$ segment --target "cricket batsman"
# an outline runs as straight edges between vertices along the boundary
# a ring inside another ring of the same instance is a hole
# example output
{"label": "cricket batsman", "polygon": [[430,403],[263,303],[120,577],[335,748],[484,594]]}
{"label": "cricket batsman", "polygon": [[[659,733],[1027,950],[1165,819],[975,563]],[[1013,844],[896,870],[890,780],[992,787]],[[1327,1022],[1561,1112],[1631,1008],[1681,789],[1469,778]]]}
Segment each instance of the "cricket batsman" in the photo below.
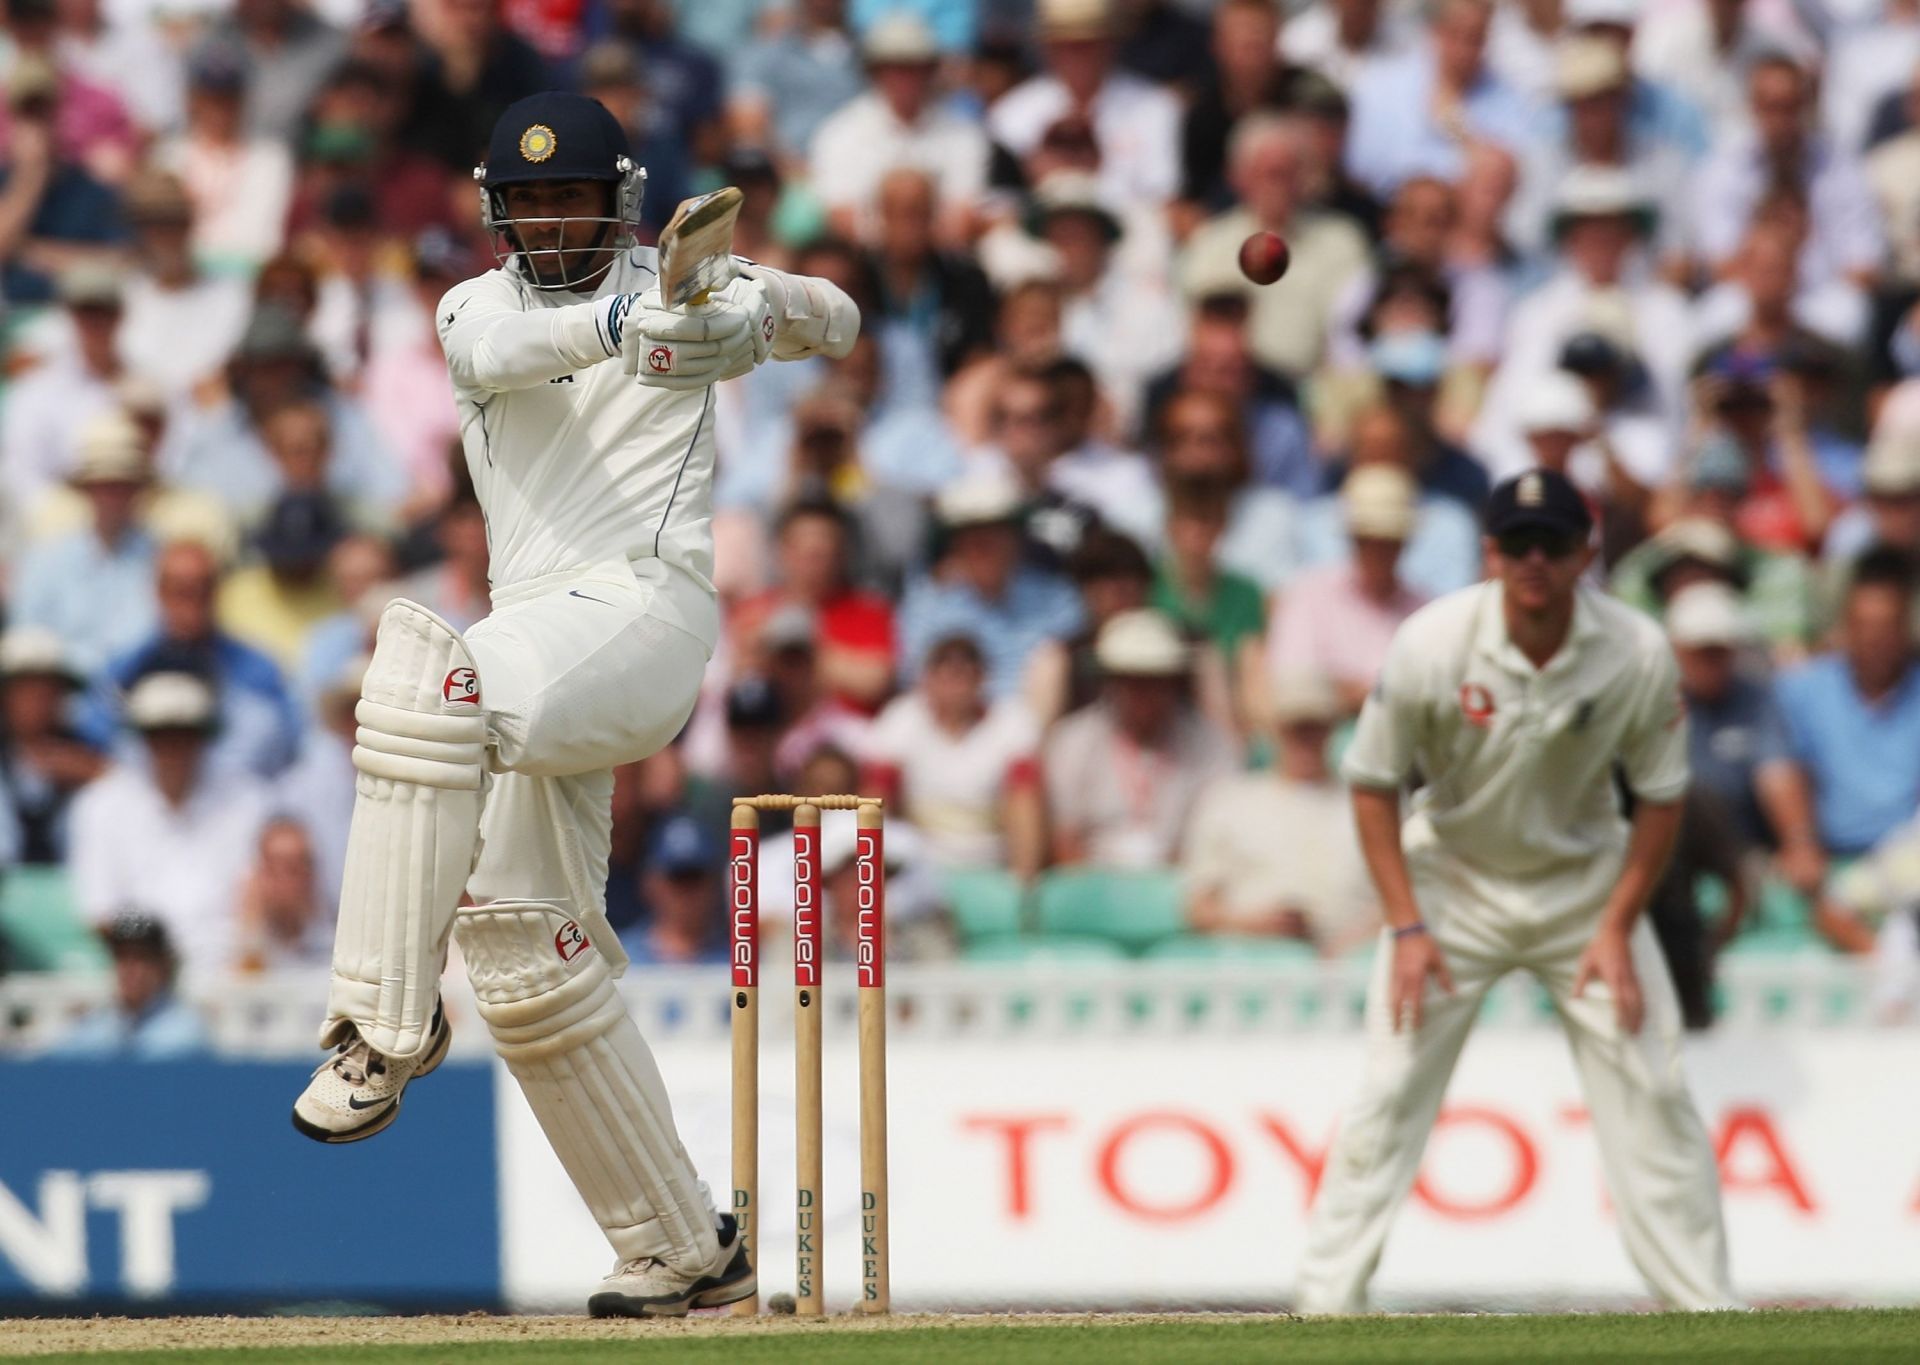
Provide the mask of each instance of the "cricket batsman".
{"label": "cricket batsman", "polygon": [[614,768],[665,748],[690,715],[718,630],[709,511],[715,459],[712,386],[768,359],[847,354],[858,334],[858,309],[836,286],[716,254],[711,297],[675,309],[661,296],[659,252],[636,244],[644,180],[615,117],[593,100],[557,91],[524,98],[501,115],[476,178],[501,267],[450,290],[435,319],[457,394],[465,454],[486,518],[492,562],[492,614],[464,634],[403,598],[385,607],[357,711],[357,783],[322,1046],[333,1049],[293,1107],[296,1128],[323,1143],[356,1142],[393,1123],[407,1085],[441,1063],[451,1038],[437,989],[450,934],[458,939],[485,1024],[557,1154],[617,1254],[617,1266],[588,1300],[594,1316],[677,1315],[752,1295],[756,1277],[732,1216],[719,1216],[680,1143],[657,1065],[614,989],[626,959],[604,918]]}
{"label": "cricket batsman", "polygon": [[[1337,1134],[1310,1222],[1296,1300],[1303,1313],[1360,1313],[1394,1213],[1410,1187],[1454,1065],[1489,987],[1511,969],[1530,971],[1553,997],[1573,1053],[1628,1253],[1652,1288],[1671,1307],[1696,1311],[1737,1306],[1729,1284],[1715,1157],[1682,1078],[1677,996],[1642,911],[1674,844],[1689,774],[1676,664],[1657,624],[1580,583],[1593,554],[1591,513],[1579,491],[1559,473],[1535,468],[1494,489],[1485,521],[1490,580],[1432,602],[1402,624],[1344,763],[1362,847],[1386,920],[1367,1007],[1368,1054],[1360,1089]],[[1615,775],[1633,793],[1632,821],[1621,818]],[[1417,773],[1421,784],[1403,824],[1400,792]]]}

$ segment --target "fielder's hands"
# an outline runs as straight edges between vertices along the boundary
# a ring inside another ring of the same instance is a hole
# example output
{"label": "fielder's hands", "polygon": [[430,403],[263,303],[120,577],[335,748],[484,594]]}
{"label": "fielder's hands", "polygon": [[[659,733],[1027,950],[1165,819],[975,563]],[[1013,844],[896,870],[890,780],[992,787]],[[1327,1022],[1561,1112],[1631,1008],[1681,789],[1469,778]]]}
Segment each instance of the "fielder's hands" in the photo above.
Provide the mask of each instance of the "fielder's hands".
{"label": "fielder's hands", "polygon": [[1572,989],[1574,998],[1580,997],[1589,982],[1597,980],[1606,987],[1613,1000],[1619,1026],[1627,1035],[1637,1034],[1644,1020],[1644,1002],[1633,963],[1628,935],[1604,927],[1590,943],[1579,960]]}
{"label": "fielder's hands", "polygon": [[1455,989],[1442,953],[1429,932],[1423,931],[1394,939],[1390,997],[1393,1031],[1418,1030],[1423,1020],[1423,1001],[1427,979],[1430,975],[1442,991],[1450,996]]}
{"label": "fielder's hands", "polygon": [[605,323],[613,348],[622,356],[623,368],[647,386],[676,390],[697,389],[747,373],[771,354],[775,325],[765,289],[758,281],[737,278],[703,304],[681,312],[665,310],[657,288],[638,295],[614,295],[609,301]]}

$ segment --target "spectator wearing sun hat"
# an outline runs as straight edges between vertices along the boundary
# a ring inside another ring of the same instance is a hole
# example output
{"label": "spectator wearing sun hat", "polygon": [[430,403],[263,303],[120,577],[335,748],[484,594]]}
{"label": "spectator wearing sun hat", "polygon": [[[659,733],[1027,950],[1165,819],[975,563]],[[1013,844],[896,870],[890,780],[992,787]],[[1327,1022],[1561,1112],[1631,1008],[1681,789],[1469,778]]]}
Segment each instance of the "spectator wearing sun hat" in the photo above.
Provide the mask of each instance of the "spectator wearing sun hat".
{"label": "spectator wearing sun hat", "polygon": [[[1402,410],[1384,402],[1360,410],[1349,425],[1343,483],[1360,469],[1374,464],[1404,471],[1416,479],[1416,519],[1399,564],[1400,577],[1410,588],[1431,598],[1478,582],[1483,572],[1479,519],[1463,500],[1441,486],[1419,486],[1419,439],[1413,422]],[[1294,553],[1301,568],[1317,568],[1347,563],[1353,551],[1347,506],[1340,486],[1314,497],[1299,513]]]}
{"label": "spectator wearing sun hat", "polygon": [[[49,491],[71,475],[80,431],[91,418],[117,407],[126,372],[117,344],[124,311],[123,278],[117,270],[94,263],[76,264],[59,275],[58,295],[71,345],[49,346],[41,364],[9,384],[0,418],[0,529],[18,530]],[[7,301],[16,307],[25,301],[11,293]]]}
{"label": "spectator wearing sun hat", "polygon": [[1007,92],[989,109],[988,130],[995,141],[1019,158],[1028,156],[1055,122],[1077,109],[1087,112],[1102,152],[1100,174],[1105,192],[1116,207],[1163,206],[1178,194],[1181,182],[1180,134],[1182,105],[1172,92],[1115,66],[1117,26],[1112,0],[1040,0],[1036,14],[1045,69]]}
{"label": "spectator wearing sun hat", "polygon": [[962,223],[986,190],[990,143],[979,125],[956,114],[941,102],[936,75],[940,52],[935,36],[921,15],[897,9],[878,18],[864,33],[860,45],[871,86],[825,118],[814,135],[810,150],[811,182],[841,234],[856,237],[887,173],[902,168],[920,170],[935,180],[940,210],[950,223]]}
{"label": "spectator wearing sun hat", "polygon": [[99,775],[106,764],[101,752],[75,734],[69,713],[73,698],[86,684],[86,677],[75,665],[60,635],[43,627],[16,625],[0,636],[0,823],[0,863],[59,864],[66,858],[69,810],[76,794]]}
{"label": "spectator wearing sun hat", "polygon": [[1546,112],[1541,133],[1530,144],[1521,202],[1514,210],[1524,249],[1538,249],[1546,240],[1553,190],[1573,165],[1609,164],[1629,171],[1646,190],[1659,212],[1655,230],[1663,259],[1683,259],[1686,242],[1684,226],[1689,170],[1699,151],[1700,130],[1696,119],[1686,135],[1635,116],[1635,80],[1624,45],[1589,31],[1564,35],[1546,56],[1554,103]]}
{"label": "spectator wearing sun hat", "polygon": [[1610,544],[1616,530],[1623,538],[1637,539],[1642,532],[1640,517],[1650,495],[1669,475],[1671,436],[1665,423],[1642,412],[1602,408],[1595,395],[1612,388],[1604,379],[1578,374],[1562,365],[1539,375],[1517,402],[1516,415],[1520,443],[1490,451],[1489,463],[1496,477],[1505,478],[1537,465],[1562,473],[1616,516],[1603,519],[1602,530]]}
{"label": "spectator wearing sun hat", "polygon": [[1670,433],[1677,430],[1685,408],[1685,380],[1692,353],[1692,330],[1686,297],[1642,267],[1657,215],[1650,195],[1629,171],[1615,166],[1583,165],[1572,167],[1558,183],[1549,230],[1554,247],[1553,273],[1513,307],[1503,355],[1474,426],[1473,447],[1492,452],[1518,443],[1518,414],[1538,378],[1557,368],[1572,368],[1564,352],[1577,337],[1598,336],[1631,365],[1633,406],[1661,417]]}
{"label": "spectator wearing sun hat", "polygon": [[108,412],[84,425],[69,482],[87,506],[87,525],[33,546],[19,561],[10,606],[13,621],[44,627],[62,636],[84,668],[94,669],[140,640],[154,625],[153,580],[157,549],[154,539],[140,524],[139,503],[151,480],[143,436],[133,423],[117,412]]}
{"label": "spectator wearing sun hat", "polygon": [[1267,628],[1267,667],[1270,678],[1310,674],[1331,678],[1348,710],[1357,712],[1386,658],[1388,646],[1399,625],[1428,599],[1404,583],[1398,564],[1417,521],[1417,485],[1404,469],[1385,463],[1359,465],[1350,472],[1340,492],[1351,549],[1344,559],[1299,574],[1276,601]]}
{"label": "spectator wearing sun hat", "polygon": [[104,671],[108,689],[96,689],[82,726],[85,734],[103,745],[125,743],[120,727],[121,696],[149,673],[187,671],[207,680],[214,690],[219,713],[219,732],[213,741],[209,767],[270,778],[283,771],[296,753],[302,723],[298,708],[281,672],[269,656],[235,638],[217,624],[215,607],[223,572],[217,557],[199,543],[181,541],[167,544],[157,557],[153,592],[158,604],[156,628],[130,650],[116,657]]}
{"label": "spectator wearing sun hat", "polygon": [[941,550],[931,571],[908,586],[898,614],[899,656],[906,679],[915,680],[933,641],[953,633],[969,633],[986,648],[989,693],[996,698],[1015,692],[1030,654],[1044,641],[1070,638],[1078,628],[1084,612],[1072,586],[1059,576],[1023,562],[1022,497],[1019,486],[1003,471],[981,470],[945,488],[935,502]]}
{"label": "spectator wearing sun hat", "polygon": [[187,672],[159,672],[142,677],[127,694],[126,723],[138,736],[144,760],[119,764],[80,794],[72,809],[71,867],[75,900],[83,917],[104,922],[126,904],[140,904],[168,927],[188,972],[212,977],[234,966],[237,906],[268,806],[265,790],[253,778],[214,770],[205,761],[217,723],[215,696],[205,680]]}
{"label": "spectator wearing sun hat", "polygon": [[1171,293],[1158,281],[1121,268],[1114,253],[1124,234],[1122,222],[1105,200],[1098,178],[1084,171],[1059,170],[1049,174],[1035,189],[1029,228],[1052,249],[1059,263],[1058,280],[1063,290],[1062,341],[1067,351],[1085,362],[1097,374],[1104,397],[1113,405],[1117,430],[1134,428],[1149,379],[1178,362],[1186,344],[1186,319]]}
{"label": "spectator wearing sun hat", "polygon": [[1659,617],[1684,586],[1705,577],[1734,587],[1757,635],[1781,662],[1800,657],[1811,640],[1816,587],[1805,558],[1753,545],[1738,534],[1731,517],[1744,488],[1744,461],[1715,441],[1702,448],[1689,471],[1683,513],[1622,557],[1611,575],[1610,588],[1618,598]]}
{"label": "spectator wearing sun hat", "polygon": [[1876,545],[1893,548],[1920,563],[1920,430],[1889,426],[1884,421],[1869,445],[1862,471],[1865,498],[1836,519],[1828,533],[1822,557],[1823,569],[1817,624],[1822,628],[1832,621],[1858,558]]}
{"label": "spectator wearing sun hat", "polygon": [[1777,849],[1788,880],[1809,888],[1818,884],[1824,862],[1812,824],[1805,782],[1791,758],[1785,726],[1763,671],[1754,669],[1753,648],[1762,642],[1736,590],[1724,583],[1704,578],[1680,590],[1670,605],[1665,626],[1679,665],[1681,694],[1689,719],[1689,761],[1696,789],[1718,802],[1742,849]]}
{"label": "spectator wearing sun hat", "polygon": [[1359,849],[1348,791],[1326,759],[1331,735],[1345,714],[1341,698],[1329,680],[1312,674],[1277,678],[1270,688],[1269,716],[1275,739],[1275,766],[1264,771],[1221,775],[1201,791],[1189,824],[1183,863],[1191,894],[1190,921],[1198,932],[1301,939],[1336,955],[1378,931],[1378,908]]}
{"label": "spectator wearing sun hat", "polygon": [[[1647,913],[1673,979],[1686,1027],[1700,1029],[1712,1023],[1714,960],[1717,949],[1738,934],[1771,850],[1777,850],[1780,873],[1803,890],[1817,886],[1826,863],[1815,838],[1805,784],[1788,755],[1785,732],[1767,686],[1749,672],[1754,634],[1735,591],[1721,582],[1698,581],[1678,592],[1667,618],[1667,634],[1678,662],[1681,698],[1688,718],[1688,757],[1692,779],[1673,856],[1649,901]],[[1710,879],[1722,888],[1725,900],[1710,929],[1700,887]]]}
{"label": "spectator wearing sun hat", "polygon": [[1055,863],[1134,869],[1169,867],[1177,862],[1193,801],[1209,780],[1238,766],[1232,742],[1189,704],[1192,652],[1169,618],[1148,608],[1118,614],[1103,627],[1094,646],[1103,677],[1100,699],[1058,722],[1044,744],[1042,762]]}

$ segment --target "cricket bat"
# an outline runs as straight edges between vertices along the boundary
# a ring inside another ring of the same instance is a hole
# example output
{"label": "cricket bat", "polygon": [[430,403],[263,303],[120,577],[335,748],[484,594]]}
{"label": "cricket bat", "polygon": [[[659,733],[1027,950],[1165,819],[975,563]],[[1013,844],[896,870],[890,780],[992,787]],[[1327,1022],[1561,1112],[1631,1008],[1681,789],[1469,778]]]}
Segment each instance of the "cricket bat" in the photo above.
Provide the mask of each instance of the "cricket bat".
{"label": "cricket bat", "polygon": [[[682,311],[707,303],[712,293],[723,288],[736,276],[731,253],[735,225],[743,197],[736,187],[728,186],[704,195],[682,201],[658,238],[659,286],[664,307]],[[638,355],[630,350],[625,357],[627,373],[637,373]]]}
{"label": "cricket bat", "polygon": [[740,189],[729,186],[698,197],[682,201],[659,237],[660,289],[664,306],[679,310],[706,303],[711,293],[725,287],[735,276],[731,253],[734,230],[743,197]]}

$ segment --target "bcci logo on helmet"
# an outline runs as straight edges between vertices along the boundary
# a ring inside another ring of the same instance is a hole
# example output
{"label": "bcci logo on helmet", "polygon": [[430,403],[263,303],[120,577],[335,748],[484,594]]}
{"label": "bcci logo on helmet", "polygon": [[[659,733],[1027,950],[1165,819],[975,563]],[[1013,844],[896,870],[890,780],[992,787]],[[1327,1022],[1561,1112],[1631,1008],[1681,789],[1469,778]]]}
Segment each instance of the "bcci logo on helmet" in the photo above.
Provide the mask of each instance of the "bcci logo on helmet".
{"label": "bcci logo on helmet", "polygon": [[557,139],[552,129],[543,124],[534,124],[526,129],[520,137],[518,146],[520,154],[525,161],[532,163],[544,162],[553,156],[557,147]]}

